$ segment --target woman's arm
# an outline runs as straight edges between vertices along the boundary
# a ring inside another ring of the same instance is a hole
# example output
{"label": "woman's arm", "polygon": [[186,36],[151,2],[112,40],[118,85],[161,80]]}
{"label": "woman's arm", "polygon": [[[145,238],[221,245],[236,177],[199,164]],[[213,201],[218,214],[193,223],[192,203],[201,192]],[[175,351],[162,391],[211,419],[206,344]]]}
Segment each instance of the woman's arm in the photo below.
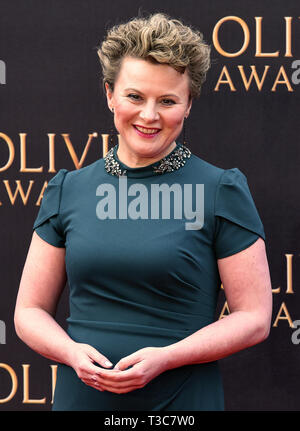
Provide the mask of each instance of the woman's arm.
{"label": "woman's arm", "polygon": [[65,249],[52,246],[43,240],[34,232],[23,270],[18,293],[14,317],[16,333],[26,344],[41,355],[59,362],[63,362],[68,359],[68,347],[72,345],[72,341],[65,332],[56,322],[53,317],[55,315],[58,302],[66,283],[65,260]]}
{"label": "woman's arm", "polygon": [[170,369],[187,364],[208,362],[220,359],[265,340],[269,336],[272,312],[272,292],[269,269],[264,242],[260,237],[255,243],[246,249],[231,256],[218,260],[219,273],[224,289],[228,305],[231,313],[219,320],[207,326],[178,342],[163,348],[167,355],[167,368]]}
{"label": "woman's arm", "polygon": [[34,231],[22,275],[17,299],[14,318],[16,333],[27,345],[40,354],[57,362],[61,362],[73,367],[79,376],[85,383],[90,384],[90,374],[94,375],[99,368],[92,362],[96,362],[105,367],[109,366],[104,362],[108,359],[91,346],[74,342],[58,323],[54,319],[58,302],[67,280],[65,265],[65,249],[53,246],[41,239]]}

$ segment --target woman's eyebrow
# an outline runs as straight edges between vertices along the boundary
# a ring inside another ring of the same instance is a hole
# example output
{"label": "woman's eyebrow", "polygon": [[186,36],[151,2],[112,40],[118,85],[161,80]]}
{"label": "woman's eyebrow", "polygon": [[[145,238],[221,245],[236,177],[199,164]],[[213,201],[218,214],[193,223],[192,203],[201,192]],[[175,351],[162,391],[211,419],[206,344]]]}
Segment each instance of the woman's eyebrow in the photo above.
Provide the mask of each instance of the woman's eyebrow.
{"label": "woman's eyebrow", "polygon": [[[141,91],[134,88],[127,88],[123,91],[135,91],[141,94],[143,94],[143,92],[141,92]],[[165,94],[160,96],[161,97],[176,97],[178,98],[179,96],[175,94]]]}

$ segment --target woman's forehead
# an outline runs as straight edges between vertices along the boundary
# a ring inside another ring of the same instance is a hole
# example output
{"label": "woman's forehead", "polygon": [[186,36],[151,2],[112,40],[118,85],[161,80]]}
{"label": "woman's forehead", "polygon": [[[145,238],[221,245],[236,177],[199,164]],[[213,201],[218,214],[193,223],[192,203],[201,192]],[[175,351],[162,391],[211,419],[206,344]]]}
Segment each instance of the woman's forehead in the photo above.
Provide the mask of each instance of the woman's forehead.
{"label": "woman's forehead", "polygon": [[124,89],[126,88],[135,89],[142,91],[148,89],[162,89],[168,94],[179,92],[184,92],[188,91],[189,80],[188,79],[187,71],[183,74],[177,71],[172,67],[168,65],[153,63],[147,60],[129,57],[125,57],[122,62],[116,83]]}

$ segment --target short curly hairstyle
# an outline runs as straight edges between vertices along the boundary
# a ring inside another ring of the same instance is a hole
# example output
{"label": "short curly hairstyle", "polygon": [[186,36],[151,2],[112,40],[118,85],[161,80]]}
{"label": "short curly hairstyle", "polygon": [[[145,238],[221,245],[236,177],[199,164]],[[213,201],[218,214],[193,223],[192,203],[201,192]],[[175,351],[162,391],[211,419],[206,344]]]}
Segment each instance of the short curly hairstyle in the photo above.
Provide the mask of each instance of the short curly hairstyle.
{"label": "short curly hairstyle", "polygon": [[112,91],[120,69],[123,58],[127,56],[144,59],[155,63],[168,64],[176,70],[182,73],[187,69],[190,81],[190,97],[195,98],[199,97],[201,92],[201,88],[206,79],[206,74],[210,67],[210,46],[204,42],[202,33],[183,24],[180,20],[171,18],[167,15],[163,13],[156,13],[145,17],[139,17],[133,18],[126,23],[116,25],[109,29],[106,37],[100,46],[96,47],[103,73],[103,86],[106,82]]}

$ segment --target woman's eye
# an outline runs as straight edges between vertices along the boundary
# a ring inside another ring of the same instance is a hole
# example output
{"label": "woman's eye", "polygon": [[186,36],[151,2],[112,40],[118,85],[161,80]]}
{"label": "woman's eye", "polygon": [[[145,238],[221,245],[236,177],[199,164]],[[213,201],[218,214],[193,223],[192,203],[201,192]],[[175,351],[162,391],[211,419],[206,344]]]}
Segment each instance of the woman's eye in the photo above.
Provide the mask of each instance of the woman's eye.
{"label": "woman's eye", "polygon": [[140,100],[140,96],[136,94],[129,94],[128,97],[135,101],[136,101]]}
{"label": "woman's eye", "polygon": [[164,99],[163,98],[162,103],[166,105],[172,105],[176,103],[171,99]]}

